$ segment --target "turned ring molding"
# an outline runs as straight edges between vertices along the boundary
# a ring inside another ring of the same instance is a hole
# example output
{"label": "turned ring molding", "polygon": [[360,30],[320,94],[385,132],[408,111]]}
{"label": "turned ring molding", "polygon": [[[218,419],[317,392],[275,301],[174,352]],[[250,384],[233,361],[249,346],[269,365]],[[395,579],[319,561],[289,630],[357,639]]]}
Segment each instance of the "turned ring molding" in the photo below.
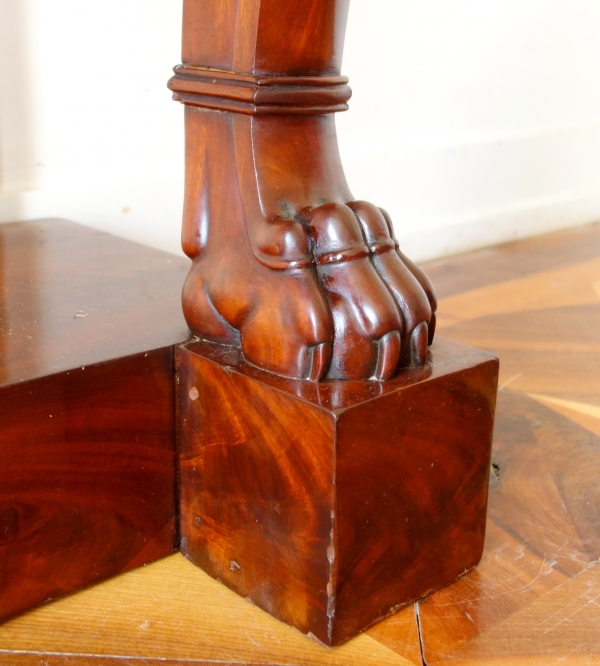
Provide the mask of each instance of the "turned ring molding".
{"label": "turned ring molding", "polygon": [[290,77],[280,76],[256,76],[187,65],[181,65],[174,68],[175,74],[169,81],[168,86],[173,92],[173,99],[188,105],[252,115],[261,114],[323,114],[344,111],[348,109],[347,103],[352,93],[346,76],[315,77],[299,76]]}

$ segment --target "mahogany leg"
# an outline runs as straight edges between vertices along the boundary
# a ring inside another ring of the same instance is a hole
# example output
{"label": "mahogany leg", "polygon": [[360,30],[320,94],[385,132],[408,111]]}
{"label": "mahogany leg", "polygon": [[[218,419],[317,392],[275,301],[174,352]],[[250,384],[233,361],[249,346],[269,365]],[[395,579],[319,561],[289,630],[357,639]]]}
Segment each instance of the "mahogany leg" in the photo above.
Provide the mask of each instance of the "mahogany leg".
{"label": "mahogany leg", "polygon": [[346,184],[339,156],[333,112],[345,110],[351,92],[339,72],[349,0],[300,0],[290,4],[271,0],[184,0],[183,61],[170,83],[175,98],[186,104],[186,192],[183,229],[183,249],[194,262],[183,292],[184,313],[192,331],[203,339],[240,347],[247,361],[274,373],[300,379],[389,379],[399,365],[418,367],[425,363],[427,344],[432,342],[436,307],[434,291],[427,277],[399,252],[388,215],[371,204],[354,200]]}
{"label": "mahogany leg", "polygon": [[[482,554],[498,359],[440,340],[427,352],[435,327],[435,294],[427,277],[398,250],[388,213],[351,195],[342,170],[333,113],[344,110],[351,93],[340,67],[348,0],[185,0],[183,61],[169,85],[186,107],[186,188],[182,247],[194,261],[183,291],[184,313],[193,332],[202,339],[177,350],[181,553],[202,569],[266,611],[327,645],[338,645],[399,608],[456,579],[477,564]],[[399,366],[413,369],[396,374]]]}

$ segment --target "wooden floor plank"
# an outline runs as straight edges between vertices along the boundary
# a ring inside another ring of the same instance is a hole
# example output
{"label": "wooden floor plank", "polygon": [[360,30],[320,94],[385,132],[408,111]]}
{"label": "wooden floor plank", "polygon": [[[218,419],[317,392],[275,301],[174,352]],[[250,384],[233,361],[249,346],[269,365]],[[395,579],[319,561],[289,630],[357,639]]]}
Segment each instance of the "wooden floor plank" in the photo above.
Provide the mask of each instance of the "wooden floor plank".
{"label": "wooden floor plank", "polygon": [[[30,612],[0,626],[0,650],[137,658],[141,660],[162,658],[223,663],[289,664],[350,666],[354,665],[403,666],[411,663],[366,634],[338,649],[330,650],[319,645],[255,607],[195,567],[177,554]],[[11,656],[0,654],[0,663],[11,664]],[[73,657],[73,663],[79,663],[79,657]]]}
{"label": "wooden floor plank", "polygon": [[429,262],[422,265],[433,282],[440,299],[509,280],[523,277],[551,269],[573,265],[600,256],[600,223],[595,223],[575,228],[569,229],[502,244]]}
{"label": "wooden floor plank", "polygon": [[486,545],[482,561],[476,569],[459,581],[419,603],[420,619],[427,652],[427,663],[435,663],[447,653],[468,642],[525,607],[530,603],[565,581],[568,577],[548,564],[545,559],[529,550],[520,540],[496,525],[493,521],[489,521],[486,537]]}
{"label": "wooden floor plank", "polygon": [[414,664],[421,666],[422,659],[418,628],[415,615],[415,606],[411,604],[386,620],[376,625],[367,631],[368,635]]}
{"label": "wooden floor plank", "polygon": [[448,661],[464,663],[491,664],[505,663],[588,664],[600,663],[600,564],[593,563],[576,577],[566,581],[479,637],[447,655]]}
{"label": "wooden floor plank", "polygon": [[552,269],[524,277],[510,280],[449,297],[440,300],[438,326],[442,329],[460,321],[475,319],[487,316],[526,311],[600,303],[600,293],[598,289],[600,282],[600,256],[587,261],[566,267]]}
{"label": "wooden floor plank", "polygon": [[[599,436],[600,436],[600,406],[596,405],[591,405],[570,400],[563,400],[539,394],[529,393],[527,395],[532,398],[545,405]],[[589,411],[584,408],[591,408],[595,411]]]}
{"label": "wooden floor plank", "polygon": [[570,306],[512,312],[508,317],[506,313],[494,314],[459,322],[443,330],[443,337],[454,339],[468,345],[496,349],[499,353],[509,351],[551,352],[560,354],[583,353],[597,354],[600,350],[600,304],[596,303],[588,305]]}
{"label": "wooden floor plank", "polygon": [[[581,490],[595,487],[594,469],[600,462],[600,449],[590,433],[525,396],[506,391],[499,398],[493,455],[492,459],[499,468],[499,482],[490,488],[488,515],[513,534],[540,556],[545,556],[559,570],[569,575],[575,575],[588,566],[600,541],[597,530],[590,524],[582,535],[575,518],[582,513],[577,506],[584,499]],[[580,459],[587,461],[582,468]],[[574,478],[576,487],[569,481]]]}

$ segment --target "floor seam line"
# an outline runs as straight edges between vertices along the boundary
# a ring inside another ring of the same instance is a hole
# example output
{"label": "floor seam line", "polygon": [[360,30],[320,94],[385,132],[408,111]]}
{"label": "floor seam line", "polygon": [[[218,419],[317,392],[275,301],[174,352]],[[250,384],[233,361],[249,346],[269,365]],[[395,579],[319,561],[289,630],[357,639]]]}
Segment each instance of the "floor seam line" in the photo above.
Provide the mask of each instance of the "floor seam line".
{"label": "floor seam line", "polygon": [[421,657],[423,666],[428,666],[425,658],[423,637],[422,632],[422,628],[420,614],[419,603],[418,601],[414,603],[415,612],[415,616],[417,628],[419,643]]}

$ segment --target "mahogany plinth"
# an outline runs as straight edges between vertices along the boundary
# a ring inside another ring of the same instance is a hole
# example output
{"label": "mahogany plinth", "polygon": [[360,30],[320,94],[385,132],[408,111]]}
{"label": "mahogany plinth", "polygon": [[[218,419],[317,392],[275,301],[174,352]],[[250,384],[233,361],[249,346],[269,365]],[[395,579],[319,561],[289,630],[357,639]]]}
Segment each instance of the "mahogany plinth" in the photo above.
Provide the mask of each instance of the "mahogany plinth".
{"label": "mahogany plinth", "polygon": [[276,617],[329,646],[339,645],[400,607],[456,580],[479,562],[483,547],[498,366],[495,356],[440,339],[431,346],[426,367],[402,372],[389,381],[333,381],[317,383],[280,378],[245,363],[238,350],[201,341],[187,344],[177,349],[181,487],[181,551],[186,557],[226,585]]}
{"label": "mahogany plinth", "polygon": [[172,553],[176,546],[176,514],[174,346],[187,339],[188,332],[179,309],[179,292],[189,261],[60,219],[0,225],[0,619]]}

